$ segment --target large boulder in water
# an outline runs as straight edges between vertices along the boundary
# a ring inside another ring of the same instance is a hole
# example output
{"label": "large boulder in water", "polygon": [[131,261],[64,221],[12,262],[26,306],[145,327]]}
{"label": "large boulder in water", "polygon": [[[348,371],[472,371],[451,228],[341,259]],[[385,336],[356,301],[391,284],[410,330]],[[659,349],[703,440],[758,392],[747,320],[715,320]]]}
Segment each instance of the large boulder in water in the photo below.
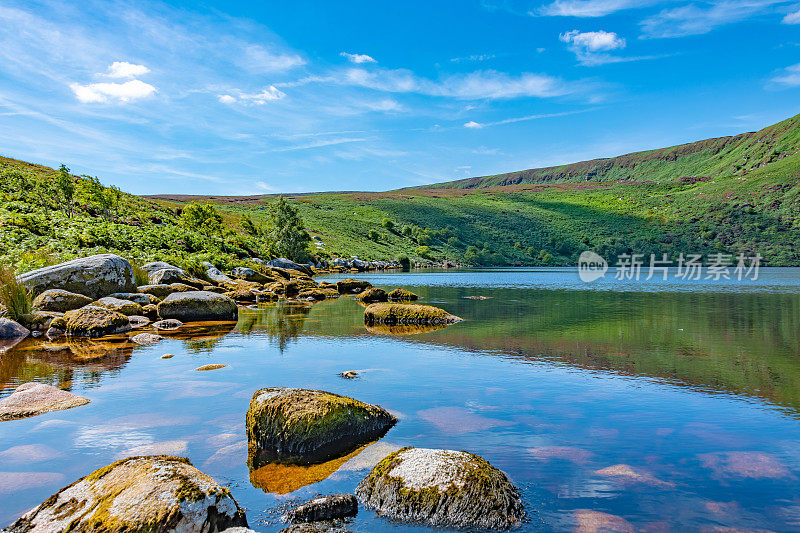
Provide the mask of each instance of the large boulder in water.
{"label": "large boulder in water", "polygon": [[142,315],[142,306],[139,304],[130,300],[124,299],[120,299],[113,297],[103,297],[93,303],[93,305],[112,310],[127,316],[138,315]]}
{"label": "large boulder in water", "polygon": [[38,295],[49,289],[60,289],[81,294],[96,299],[117,292],[132,292],[136,290],[132,267],[126,259],[113,254],[101,254],[77,259],[57,265],[45,267],[21,274],[17,278],[20,282],[31,290],[34,295]]}
{"label": "large boulder in water", "polygon": [[61,531],[128,532],[136,531],[209,533],[222,531],[230,527],[247,525],[245,514],[232,497],[230,491],[196,468],[185,458],[160,455],[126,458],[99,469],[67,486],[19,519],[5,530],[10,533],[48,533]]}
{"label": "large boulder in water", "polygon": [[367,281],[355,280],[351,278],[346,278],[348,279],[341,280],[336,283],[338,290],[340,294],[348,294],[359,293],[373,286]]}
{"label": "large boulder in water", "polygon": [[366,325],[371,326],[376,324],[395,325],[431,325],[450,324],[461,321],[462,319],[449,313],[443,309],[432,306],[400,303],[375,303],[366,307],[364,313],[364,320]]}
{"label": "large boulder in water", "polygon": [[[118,312],[97,305],[89,305],[82,308],[68,312],[58,319],[59,325],[63,324],[66,335],[74,337],[88,337],[93,338],[128,332],[131,328],[129,320],[126,316]],[[56,327],[52,322],[51,327]]]}
{"label": "large boulder in water", "polygon": [[7,318],[0,317],[0,339],[13,339],[26,336],[31,333],[27,328],[16,322]]}
{"label": "large boulder in water", "polygon": [[367,443],[384,435],[398,420],[381,407],[323,391],[295,388],[273,387],[256,391],[251,400],[246,419],[248,442],[248,463],[252,470],[271,462],[295,464],[309,464],[318,463],[344,455]]}
{"label": "large boulder in water", "polygon": [[309,276],[313,275],[313,271],[306,265],[300,264],[290,260],[286,258],[276,258],[267,262],[270,267],[275,267],[286,270],[297,270]]}
{"label": "large boulder in water", "polygon": [[235,301],[227,296],[207,291],[190,291],[169,294],[158,306],[158,315],[164,319],[175,319],[183,322],[200,321],[234,321],[238,319],[238,309]]}
{"label": "large boulder in water", "polygon": [[83,307],[92,303],[93,299],[82,294],[75,293],[61,289],[49,289],[38,295],[33,301],[33,308],[42,311],[65,312]]}
{"label": "large boulder in water", "polygon": [[356,494],[361,502],[387,518],[416,522],[421,522],[440,527],[457,527],[487,529],[507,529],[520,525],[525,517],[525,511],[517,490],[502,472],[477,455],[461,451],[414,448],[404,448],[383,459],[357,487]]}
{"label": "large boulder in water", "polygon": [[377,287],[372,287],[360,292],[357,298],[365,303],[369,303],[384,302],[388,301],[388,296],[386,292],[382,289]]}
{"label": "large boulder in water", "polygon": [[9,396],[0,401],[0,421],[25,418],[49,412],[67,409],[87,404],[90,400],[46,384],[30,382],[21,385]]}

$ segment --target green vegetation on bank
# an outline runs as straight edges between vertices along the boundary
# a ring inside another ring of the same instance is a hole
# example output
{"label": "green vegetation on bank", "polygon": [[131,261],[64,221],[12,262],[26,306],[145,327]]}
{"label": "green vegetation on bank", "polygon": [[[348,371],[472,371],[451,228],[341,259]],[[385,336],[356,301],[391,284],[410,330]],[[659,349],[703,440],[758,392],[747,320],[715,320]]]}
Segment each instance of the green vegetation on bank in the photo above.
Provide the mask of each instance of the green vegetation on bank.
{"label": "green vegetation on bank", "polygon": [[[593,249],[611,261],[622,253],[666,254],[674,260],[681,253],[762,255],[770,265],[800,265],[800,120],[799,116],[754,133],[565,166],[380,193],[330,193],[293,196],[287,200],[270,196],[242,197],[193,197],[167,195],[139,198],[100,185],[96,179],[64,179],[62,172],[9,159],[1,159],[0,247],[18,269],[36,267],[48,253],[61,259],[109,250],[138,261],[161,259],[185,266],[207,259],[223,268],[256,256],[295,255],[299,260],[307,246],[311,255],[323,258],[357,256],[363,259],[450,260],[479,265],[574,265],[581,250]],[[282,232],[291,227],[291,238]]]}

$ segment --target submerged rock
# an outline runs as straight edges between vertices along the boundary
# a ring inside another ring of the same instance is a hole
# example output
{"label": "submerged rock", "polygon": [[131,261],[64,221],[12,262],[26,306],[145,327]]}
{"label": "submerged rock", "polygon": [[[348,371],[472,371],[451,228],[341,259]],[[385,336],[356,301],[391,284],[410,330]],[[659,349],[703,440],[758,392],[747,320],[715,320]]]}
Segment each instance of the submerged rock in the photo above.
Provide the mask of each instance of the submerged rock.
{"label": "submerged rock", "polygon": [[148,325],[151,323],[151,320],[145,316],[132,315],[128,317],[130,325],[132,329],[139,329]]}
{"label": "submerged rock", "polygon": [[162,336],[149,333],[141,333],[130,338],[130,341],[134,343],[142,346],[146,346],[154,344],[164,339]]}
{"label": "submerged rock", "polygon": [[96,299],[117,292],[131,292],[136,289],[131,264],[125,259],[115,254],[101,254],[77,259],[56,265],[45,267],[21,274],[17,278],[21,283],[29,288],[34,295],[39,295],[49,289],[60,289],[81,294]]}
{"label": "submerged rock", "polygon": [[207,364],[199,367],[194,370],[197,371],[209,371],[223,368],[227,366],[228,365],[220,364]]}
{"label": "submerged rock", "polygon": [[389,293],[388,296],[390,300],[399,301],[415,301],[420,297],[416,294],[407,290],[400,288],[396,288]]}
{"label": "submerged rock", "polygon": [[358,373],[356,371],[350,370],[351,371],[347,371],[340,373],[340,376],[347,379],[352,379],[356,377],[357,377]]}
{"label": "submerged rock", "polygon": [[[309,290],[304,290],[298,293],[297,297],[300,299],[306,299],[312,301],[320,301],[325,300],[328,296],[328,291],[320,289],[313,289]],[[338,297],[338,291],[337,294]]]}
{"label": "submerged rock", "polygon": [[292,510],[287,513],[286,518],[289,522],[295,523],[324,521],[353,516],[357,515],[358,505],[356,497],[351,494],[336,494],[315,499]]}
{"label": "submerged rock", "polygon": [[157,330],[168,331],[174,331],[178,329],[183,326],[183,322],[179,320],[173,319],[166,319],[158,321],[153,324],[153,328]]}
{"label": "submerged rock", "polygon": [[0,317],[0,339],[12,339],[20,337],[24,337],[30,334],[30,331],[17,322],[7,318]]}
{"label": "submerged rock", "polygon": [[49,289],[38,295],[33,301],[33,308],[39,310],[44,311],[65,312],[83,307],[92,303],[93,299],[84,295],[60,289]]}
{"label": "submerged rock", "polygon": [[156,321],[159,319],[157,306],[153,304],[149,304],[142,307],[142,312],[145,317],[152,321]]}
{"label": "submerged rock", "polygon": [[340,294],[348,294],[359,293],[363,291],[372,286],[370,282],[366,281],[361,281],[350,278],[338,281],[336,285],[337,285],[337,289]]}
{"label": "submerged rock", "polygon": [[388,301],[388,295],[382,288],[372,287],[365,290],[359,294],[358,299],[366,303],[384,302]]}
{"label": "submerged rock", "polygon": [[171,294],[158,305],[159,315],[165,319],[176,319],[184,322],[216,320],[221,321],[234,321],[238,319],[238,309],[235,301],[226,296],[206,291],[190,291]]}
{"label": "submerged rock", "polygon": [[300,464],[318,463],[347,454],[362,445],[383,436],[398,420],[381,407],[323,391],[295,388],[273,387],[259,390],[252,397],[246,418],[248,441],[248,463],[251,469],[255,469],[269,462]]}
{"label": "submerged rock", "polygon": [[389,518],[415,522],[423,522],[435,526],[492,529],[506,529],[520,525],[525,517],[525,511],[517,490],[502,472],[477,455],[461,451],[414,448],[404,448],[383,459],[357,487],[356,494],[362,503]]}
{"label": "submerged rock", "polygon": [[[78,337],[88,337],[92,338],[121,333],[131,330],[129,319],[125,315],[99,306],[89,305],[79,309],[69,311],[60,319],[54,319],[54,322],[63,320],[65,326],[64,330],[67,336]],[[51,323],[52,328],[57,326]]]}
{"label": "submerged rock", "polygon": [[126,458],[99,469],[67,486],[19,519],[6,530],[10,533],[68,531],[107,531],[210,532],[221,531],[233,526],[247,526],[245,514],[232,497],[228,489],[217,484],[212,478],[198,470],[186,458],[158,455]]}
{"label": "submerged rock", "polygon": [[21,385],[9,396],[0,401],[0,421],[25,418],[49,412],[67,409],[87,404],[90,400],[46,384],[30,382]]}
{"label": "submerged rock", "polygon": [[127,316],[136,315],[141,315],[143,311],[141,305],[135,302],[128,300],[120,299],[112,297],[103,297],[92,304],[94,305],[106,308],[120,313]]}
{"label": "submerged rock", "polygon": [[389,303],[376,303],[368,306],[364,312],[364,318],[365,324],[371,326],[375,324],[398,325],[410,325],[451,324],[463,320],[437,307],[415,304]]}

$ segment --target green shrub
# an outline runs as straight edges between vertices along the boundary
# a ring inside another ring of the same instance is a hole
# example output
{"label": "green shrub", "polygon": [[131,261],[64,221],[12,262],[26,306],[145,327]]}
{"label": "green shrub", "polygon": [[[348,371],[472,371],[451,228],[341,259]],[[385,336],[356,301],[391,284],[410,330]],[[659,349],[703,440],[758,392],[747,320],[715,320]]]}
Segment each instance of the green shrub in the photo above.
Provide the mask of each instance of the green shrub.
{"label": "green shrub", "polygon": [[431,257],[431,249],[427,246],[420,246],[415,249],[415,254],[421,257],[426,259],[430,259]]}
{"label": "green shrub", "polygon": [[382,226],[387,229],[387,230],[392,231],[395,225],[393,221],[387,217],[388,218],[383,218],[382,222]]}
{"label": "green shrub", "polygon": [[369,239],[377,243],[380,237],[379,233],[375,230],[370,230],[368,236]]}
{"label": "green shrub", "polygon": [[0,303],[5,309],[5,313],[8,318],[19,322],[23,316],[29,314],[32,309],[32,296],[29,290],[15,278],[14,271],[6,266],[0,265]]}
{"label": "green shrub", "polygon": [[149,276],[148,272],[144,270],[138,262],[133,261],[129,261],[132,267],[134,279],[134,281],[137,286],[148,285],[149,283]]}
{"label": "green shrub", "polygon": [[410,269],[411,263],[410,259],[407,255],[403,254],[402,254],[397,257],[397,260],[400,264],[403,269],[406,270]]}

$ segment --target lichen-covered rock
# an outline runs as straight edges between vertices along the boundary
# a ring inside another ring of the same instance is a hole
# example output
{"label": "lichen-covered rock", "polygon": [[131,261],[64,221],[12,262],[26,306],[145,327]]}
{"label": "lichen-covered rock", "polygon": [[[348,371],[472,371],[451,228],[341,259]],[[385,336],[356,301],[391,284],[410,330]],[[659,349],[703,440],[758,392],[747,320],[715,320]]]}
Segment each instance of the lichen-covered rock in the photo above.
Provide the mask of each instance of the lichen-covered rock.
{"label": "lichen-covered rock", "polygon": [[45,311],[61,312],[62,313],[79,308],[92,303],[93,299],[84,295],[60,289],[49,289],[38,295],[33,301],[33,308],[38,310]]}
{"label": "lichen-covered rock", "polygon": [[388,296],[386,292],[382,289],[377,287],[372,287],[363,291],[359,294],[357,298],[362,301],[366,303],[371,303],[384,302],[388,301]]}
{"label": "lichen-covered rock", "polygon": [[127,316],[136,315],[142,315],[142,306],[139,304],[130,300],[120,299],[112,297],[104,297],[93,303],[93,305],[112,310]]}
{"label": "lichen-covered rock", "polygon": [[256,294],[256,302],[271,302],[279,299],[279,295],[271,291],[261,291]]}
{"label": "lichen-covered rock", "polygon": [[353,516],[357,515],[358,505],[356,497],[351,494],[335,494],[315,499],[289,511],[286,515],[286,519],[290,522],[295,523],[324,521]]}
{"label": "lichen-covered rock", "polygon": [[124,300],[129,300],[143,306],[150,304],[156,305],[160,303],[161,299],[151,294],[141,293],[117,293],[109,295],[110,297],[119,299]]}
{"label": "lichen-covered rock", "polygon": [[0,317],[0,339],[11,339],[20,337],[24,337],[30,334],[29,330],[17,322],[7,318]]}
{"label": "lichen-covered rock", "polygon": [[31,290],[34,295],[38,295],[49,289],[60,289],[85,295],[95,299],[117,292],[131,292],[136,289],[131,265],[125,258],[112,254],[100,254],[38,269],[18,275],[17,279]]}
{"label": "lichen-covered rock", "polygon": [[364,312],[364,321],[366,325],[371,326],[375,324],[398,325],[422,325],[451,324],[463,320],[437,307],[415,304],[393,303],[376,303],[367,306]]}
{"label": "lichen-covered rock", "polygon": [[481,457],[467,452],[460,451],[414,448],[404,448],[384,458],[357,487],[356,494],[364,505],[389,518],[414,522],[421,522],[440,527],[465,527],[487,529],[507,529],[520,525],[526,515],[518,491],[502,471],[498,470]]}
{"label": "lichen-covered rock", "polygon": [[174,331],[178,329],[183,326],[183,322],[173,319],[165,319],[154,323],[153,328],[157,330],[168,331]]}
{"label": "lichen-covered rock", "polygon": [[313,275],[313,271],[306,265],[299,264],[295,262],[285,258],[276,258],[268,261],[268,265],[274,269],[278,268],[286,270],[297,270],[309,276]]}
{"label": "lichen-covered rock", "polygon": [[361,281],[350,278],[346,278],[348,279],[337,281],[337,289],[340,294],[350,294],[359,293],[367,289],[373,285],[369,281]]}
{"label": "lichen-covered rock", "polygon": [[157,270],[150,272],[148,276],[150,284],[155,285],[177,283],[183,282],[185,273],[181,270],[176,268],[165,268],[163,269]]}
{"label": "lichen-covered rock", "polygon": [[359,446],[383,436],[398,420],[381,407],[323,391],[293,388],[273,387],[259,390],[252,397],[246,418],[248,441],[248,463],[252,470],[270,462],[294,464],[308,464],[319,463],[349,453]]}
{"label": "lichen-covered rock", "polygon": [[224,295],[238,302],[251,303],[257,301],[257,294],[251,290],[247,289],[238,289],[240,290],[231,291],[224,293]]}
{"label": "lichen-covered rock", "polygon": [[148,326],[151,322],[151,320],[145,316],[133,315],[128,317],[130,325],[132,329],[139,329]]}
{"label": "lichen-covered rock", "polygon": [[87,404],[90,400],[46,384],[30,382],[21,385],[9,396],[0,401],[0,421],[10,420],[30,417],[49,412],[67,409]]}
{"label": "lichen-covered rock", "polygon": [[234,321],[238,319],[238,309],[234,300],[226,296],[206,291],[193,291],[169,294],[158,306],[159,315],[165,319],[175,319],[183,322],[216,320],[221,321]]}
{"label": "lichen-covered rock", "polygon": [[142,333],[131,337],[130,341],[136,344],[142,346],[146,346],[154,344],[164,339],[164,337],[150,333]]}
{"label": "lichen-covered rock", "polygon": [[265,275],[250,268],[244,267],[236,267],[230,272],[234,277],[248,281],[264,284],[272,279]]}
{"label": "lichen-covered rock", "polygon": [[157,305],[151,304],[142,306],[142,314],[150,320],[153,321],[157,321],[159,318]]}
{"label": "lichen-covered rock", "polygon": [[212,264],[207,262],[201,263],[206,269],[206,277],[211,281],[215,283],[220,283],[224,282],[231,281],[231,278],[223,273]]}
{"label": "lichen-covered rock", "polygon": [[320,301],[324,300],[328,297],[328,293],[326,291],[318,289],[312,289],[310,290],[305,290],[298,293],[297,297],[300,299],[305,299],[315,301]]}
{"label": "lichen-covered rock", "polygon": [[122,532],[135,531],[204,533],[221,531],[233,526],[248,526],[245,515],[227,489],[194,467],[187,458],[156,455],[126,458],[99,469],[67,486],[19,519],[5,531],[12,533],[48,533],[62,531]]}
{"label": "lichen-covered rock", "polygon": [[396,288],[388,294],[389,299],[395,301],[415,301],[420,297],[416,294],[407,290],[400,288]]}
{"label": "lichen-covered rock", "polygon": [[90,305],[65,313],[62,318],[65,326],[64,330],[67,336],[78,337],[88,337],[93,338],[127,332],[131,329],[129,319],[125,315],[100,306]]}
{"label": "lichen-covered rock", "polygon": [[195,289],[187,285],[179,284],[174,284],[145,285],[138,287],[139,293],[150,294],[156,297],[160,300],[162,300],[172,293],[191,291]]}

